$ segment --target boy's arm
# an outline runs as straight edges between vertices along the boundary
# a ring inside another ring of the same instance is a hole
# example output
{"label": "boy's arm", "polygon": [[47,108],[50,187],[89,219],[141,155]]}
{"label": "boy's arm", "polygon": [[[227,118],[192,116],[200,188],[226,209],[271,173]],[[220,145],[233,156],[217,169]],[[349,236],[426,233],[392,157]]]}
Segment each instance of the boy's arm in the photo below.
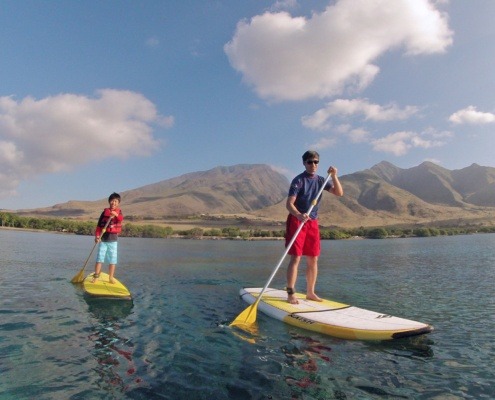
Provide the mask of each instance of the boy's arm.
{"label": "boy's arm", "polygon": [[101,236],[102,228],[100,226],[102,219],[104,215],[104,211],[100,216],[98,221],[97,224],[95,231],[95,239],[99,239]]}
{"label": "boy's arm", "polygon": [[118,210],[112,211],[111,214],[111,218],[114,218],[116,222],[122,222],[124,218],[121,210],[119,208]]}

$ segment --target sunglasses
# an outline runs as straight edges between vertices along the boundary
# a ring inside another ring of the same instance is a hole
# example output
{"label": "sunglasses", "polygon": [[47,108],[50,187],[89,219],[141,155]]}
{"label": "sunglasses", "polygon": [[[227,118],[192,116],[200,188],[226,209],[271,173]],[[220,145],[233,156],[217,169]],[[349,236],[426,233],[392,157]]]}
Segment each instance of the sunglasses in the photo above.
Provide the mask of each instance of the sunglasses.
{"label": "sunglasses", "polygon": [[307,160],[306,163],[309,164],[313,164],[317,165],[319,164],[319,160]]}

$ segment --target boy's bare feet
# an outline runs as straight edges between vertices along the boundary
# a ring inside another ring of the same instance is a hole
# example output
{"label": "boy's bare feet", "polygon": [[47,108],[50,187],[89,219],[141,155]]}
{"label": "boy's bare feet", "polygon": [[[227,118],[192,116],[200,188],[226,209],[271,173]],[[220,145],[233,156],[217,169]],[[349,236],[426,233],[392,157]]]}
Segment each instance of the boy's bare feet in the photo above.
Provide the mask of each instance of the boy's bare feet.
{"label": "boy's bare feet", "polygon": [[109,283],[111,284],[115,284],[115,280],[113,278],[109,277]]}
{"label": "boy's bare feet", "polygon": [[99,276],[99,274],[93,274],[93,278],[91,280],[92,283],[94,283],[98,280]]}

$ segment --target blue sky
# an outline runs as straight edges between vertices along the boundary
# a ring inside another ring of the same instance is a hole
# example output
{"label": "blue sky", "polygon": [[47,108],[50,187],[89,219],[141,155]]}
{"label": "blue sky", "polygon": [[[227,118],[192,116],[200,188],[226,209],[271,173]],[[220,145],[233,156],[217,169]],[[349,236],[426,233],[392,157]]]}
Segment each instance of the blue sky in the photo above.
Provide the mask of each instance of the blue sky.
{"label": "blue sky", "polygon": [[383,159],[405,169],[429,160],[449,169],[461,169],[474,163],[493,167],[495,119],[495,2],[491,0],[414,0],[266,1],[262,0],[100,1],[74,1],[2,0],[0,14],[0,210],[44,207],[72,200],[99,200],[116,191],[120,192],[197,171],[238,164],[269,164],[289,178],[302,171],[301,155],[309,148],[320,152],[322,175],[331,164],[343,175],[369,168]]}

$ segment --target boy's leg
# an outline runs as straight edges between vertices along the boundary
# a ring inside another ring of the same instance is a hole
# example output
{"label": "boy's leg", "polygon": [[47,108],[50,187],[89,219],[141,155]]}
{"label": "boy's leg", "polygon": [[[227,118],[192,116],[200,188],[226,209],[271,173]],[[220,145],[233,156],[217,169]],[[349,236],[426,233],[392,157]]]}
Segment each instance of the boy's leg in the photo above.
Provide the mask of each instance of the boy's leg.
{"label": "boy's leg", "polygon": [[93,283],[97,281],[98,278],[101,271],[102,263],[100,262],[96,262],[95,267],[95,271],[92,280]]}
{"label": "boy's leg", "polygon": [[102,264],[104,261],[106,256],[107,248],[107,247],[105,242],[99,242],[97,255],[96,258],[95,271],[92,280],[93,283],[96,282],[99,277],[102,268]]}
{"label": "boy's leg", "polygon": [[114,278],[115,271],[118,260],[118,243],[116,242],[112,242],[108,243],[108,250],[109,272],[109,282],[111,283],[115,283]]}
{"label": "boy's leg", "polygon": [[116,267],[116,265],[114,264],[109,264],[109,283],[115,283],[114,279],[113,279]]}

